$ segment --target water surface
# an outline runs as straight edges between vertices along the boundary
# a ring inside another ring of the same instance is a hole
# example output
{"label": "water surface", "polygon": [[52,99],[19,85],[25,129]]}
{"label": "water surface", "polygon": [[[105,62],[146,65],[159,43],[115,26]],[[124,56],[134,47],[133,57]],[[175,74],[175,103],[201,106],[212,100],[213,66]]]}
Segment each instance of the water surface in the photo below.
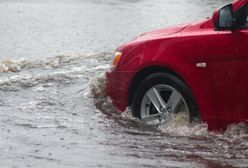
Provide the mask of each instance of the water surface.
{"label": "water surface", "polygon": [[130,0],[86,0],[82,1],[76,0],[69,1],[61,0],[14,1],[0,0],[0,7],[0,73],[0,162],[2,167],[107,167],[133,168],[140,167],[175,167],[179,168],[206,167],[248,167],[248,135],[247,127],[241,124],[232,126],[224,133],[210,133],[202,123],[193,126],[179,125],[175,122],[163,127],[157,128],[145,125],[136,119],[132,118],[128,110],[122,114],[118,114],[108,101],[104,93],[105,79],[103,74],[108,69],[112,51],[119,45],[144,32],[167,26],[201,19],[211,15],[214,8],[228,1],[188,1],[170,0],[166,1]]}

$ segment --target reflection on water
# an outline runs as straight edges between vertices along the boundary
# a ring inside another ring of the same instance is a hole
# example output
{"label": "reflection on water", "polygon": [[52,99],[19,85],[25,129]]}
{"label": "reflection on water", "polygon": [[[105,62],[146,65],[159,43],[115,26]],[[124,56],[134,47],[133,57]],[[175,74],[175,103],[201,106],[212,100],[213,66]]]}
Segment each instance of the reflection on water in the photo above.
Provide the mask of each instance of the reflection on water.
{"label": "reflection on water", "polygon": [[[137,1],[109,0],[105,1],[75,0],[69,2],[64,0],[54,1],[8,1],[2,0],[0,4],[0,28],[1,32],[0,47],[0,115],[0,162],[3,167],[121,167],[179,167],[183,168],[202,167],[248,167],[248,133],[247,126],[243,124],[231,125],[225,133],[208,132],[204,124],[188,125],[179,124],[184,121],[179,117],[171,123],[157,128],[147,125],[132,117],[128,110],[121,114],[112,106],[105,93],[105,83],[104,72],[108,69],[111,56],[112,48],[142,32],[169,25],[198,19],[212,14],[212,8],[226,1],[170,1],[153,1],[143,0]],[[94,52],[87,52],[83,50],[91,50]]]}

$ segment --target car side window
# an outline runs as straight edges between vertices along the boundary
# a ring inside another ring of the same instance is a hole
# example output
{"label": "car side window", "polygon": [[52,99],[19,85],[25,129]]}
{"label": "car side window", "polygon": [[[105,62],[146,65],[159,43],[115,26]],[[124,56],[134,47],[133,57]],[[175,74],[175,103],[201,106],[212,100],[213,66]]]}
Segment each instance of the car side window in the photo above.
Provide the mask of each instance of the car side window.
{"label": "car side window", "polygon": [[246,27],[248,24],[248,14],[246,17]]}
{"label": "car side window", "polygon": [[248,28],[248,4],[246,4],[246,5],[240,8],[234,15],[236,22],[236,24],[235,24],[237,28]]}

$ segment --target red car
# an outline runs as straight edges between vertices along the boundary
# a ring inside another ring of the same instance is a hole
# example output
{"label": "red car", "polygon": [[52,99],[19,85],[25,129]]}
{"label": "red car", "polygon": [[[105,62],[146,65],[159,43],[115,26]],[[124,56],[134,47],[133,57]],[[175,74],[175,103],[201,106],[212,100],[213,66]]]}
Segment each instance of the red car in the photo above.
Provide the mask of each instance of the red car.
{"label": "red car", "polygon": [[133,115],[148,123],[159,122],[167,122],[175,114],[183,112],[189,116],[189,123],[198,118],[208,124],[209,129],[225,129],[228,124],[240,122],[248,122],[248,0],[237,0],[232,3],[225,6],[215,11],[212,18],[203,20],[199,22],[167,28],[143,34],[132,41],[119,47],[114,53],[111,65],[111,70],[106,73],[107,79],[107,94],[111,99],[113,103],[120,111],[124,111],[130,105]]}

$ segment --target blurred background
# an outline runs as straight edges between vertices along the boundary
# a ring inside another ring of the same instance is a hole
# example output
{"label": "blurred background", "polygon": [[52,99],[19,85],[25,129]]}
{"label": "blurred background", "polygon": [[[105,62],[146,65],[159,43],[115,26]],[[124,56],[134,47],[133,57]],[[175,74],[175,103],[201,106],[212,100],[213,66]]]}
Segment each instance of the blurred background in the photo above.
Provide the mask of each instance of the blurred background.
{"label": "blurred background", "polygon": [[147,0],[56,0],[0,0],[0,58],[7,57],[47,57],[69,52],[78,53],[86,51],[102,52],[105,51],[112,51],[121,44],[130,40],[142,33],[156,29],[176,24],[185,23],[201,19],[212,16],[213,9],[231,1],[231,0]]}

